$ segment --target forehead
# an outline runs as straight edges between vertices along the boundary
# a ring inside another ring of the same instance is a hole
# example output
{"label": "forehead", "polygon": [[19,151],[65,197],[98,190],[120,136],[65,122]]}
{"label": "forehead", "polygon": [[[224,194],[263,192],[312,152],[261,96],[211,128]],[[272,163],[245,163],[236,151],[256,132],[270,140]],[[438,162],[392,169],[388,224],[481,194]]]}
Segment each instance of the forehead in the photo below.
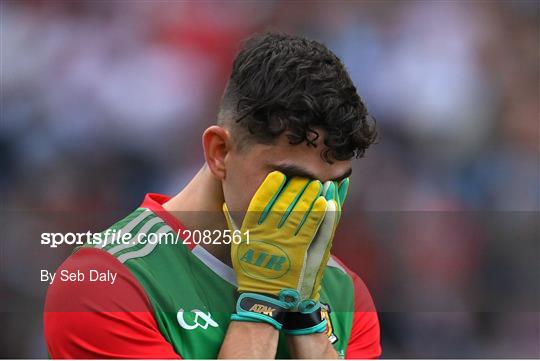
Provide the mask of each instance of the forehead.
{"label": "forehead", "polygon": [[305,142],[298,144],[291,144],[288,138],[283,134],[278,138],[274,144],[256,144],[252,146],[249,152],[255,161],[263,167],[265,171],[280,170],[280,168],[288,168],[292,167],[305,171],[321,181],[334,180],[350,174],[351,162],[350,160],[341,161],[333,160],[331,164],[324,159],[321,154],[326,148],[322,135],[315,141],[316,147],[309,145]]}

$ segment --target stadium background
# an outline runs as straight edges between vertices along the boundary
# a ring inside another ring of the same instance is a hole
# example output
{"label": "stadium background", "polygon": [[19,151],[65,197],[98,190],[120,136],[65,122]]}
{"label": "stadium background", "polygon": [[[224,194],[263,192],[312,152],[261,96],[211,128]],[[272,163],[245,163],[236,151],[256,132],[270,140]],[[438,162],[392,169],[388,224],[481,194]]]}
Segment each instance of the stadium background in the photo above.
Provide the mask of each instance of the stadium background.
{"label": "stadium background", "polygon": [[[239,41],[254,32],[270,29],[304,35],[324,42],[343,60],[369,110],[377,119],[381,141],[355,163],[350,195],[334,251],[362,277],[370,287],[381,315],[384,358],[459,357],[539,357],[539,189],[539,3],[535,1],[458,1],[266,2],[85,1],[1,1],[1,91],[0,178],[2,206],[0,285],[0,357],[46,357],[41,315],[45,287],[37,282],[40,268],[55,268],[69,254],[71,247],[49,250],[39,244],[38,232],[57,231],[100,230],[119,217],[137,206],[146,192],[175,193],[193,176],[203,160],[199,136],[214,121],[218,102]],[[92,224],[82,213],[103,215]]]}

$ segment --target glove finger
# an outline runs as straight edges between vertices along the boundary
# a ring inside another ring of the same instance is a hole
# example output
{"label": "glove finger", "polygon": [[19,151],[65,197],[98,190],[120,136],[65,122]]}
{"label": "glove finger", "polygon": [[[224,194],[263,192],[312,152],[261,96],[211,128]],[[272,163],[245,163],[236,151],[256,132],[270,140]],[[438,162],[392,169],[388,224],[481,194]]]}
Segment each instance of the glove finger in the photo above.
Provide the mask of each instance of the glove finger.
{"label": "glove finger", "polygon": [[327,203],[327,207],[324,218],[318,230],[315,238],[307,250],[307,257],[301,292],[302,299],[312,298],[317,284],[317,278],[320,268],[325,266],[328,260],[326,253],[328,253],[331,245],[335,229],[336,207],[336,202],[330,199]]}
{"label": "glove finger", "polygon": [[294,230],[295,234],[307,217],[307,216],[313,207],[315,202],[320,195],[323,187],[320,181],[314,180],[308,183],[308,185],[290,213],[284,215],[288,218],[282,218],[281,222],[277,227],[283,227],[286,221],[288,227],[293,227],[290,229]]}
{"label": "glove finger", "polygon": [[[316,245],[314,249],[309,255],[308,257],[314,257],[314,262],[315,266],[312,266],[312,269],[316,270],[315,279],[313,283],[314,286],[311,294],[309,298],[316,300],[319,299],[321,283],[324,271],[328,262],[339,217],[338,206],[337,202],[334,200],[328,201],[327,209],[325,213],[325,219],[322,224],[317,235],[316,241],[321,243]],[[315,267],[318,264],[318,268]],[[318,263],[315,260],[316,259]]]}
{"label": "glove finger", "polygon": [[337,215],[336,218],[336,223],[338,222],[341,217],[341,201],[339,193],[339,185],[337,181],[335,181],[334,183],[333,181],[335,188],[335,193],[333,199],[335,202],[336,207],[335,211]]}
{"label": "glove finger", "polygon": [[322,195],[328,200],[334,199],[334,198],[336,194],[336,190],[335,183],[332,181],[328,181],[324,183],[323,193]]}
{"label": "glove finger", "polygon": [[349,184],[349,178],[346,178],[340,182],[338,189],[339,199],[339,204],[341,208],[342,208],[346,198],[348,192]]}
{"label": "glove finger", "polygon": [[269,213],[275,201],[278,197],[286,182],[286,176],[282,173],[278,171],[274,171],[269,173],[252,198],[248,207],[242,226],[246,225],[248,227],[262,223]]}
{"label": "glove finger", "polygon": [[267,225],[278,227],[282,226],[290,213],[302,195],[304,191],[308,186],[310,182],[308,178],[294,177],[287,182],[273,204],[264,221]]}
{"label": "glove finger", "polygon": [[304,240],[309,243],[314,239],[317,232],[324,218],[325,213],[327,206],[327,201],[323,196],[319,196],[306,216],[304,221],[301,225],[296,232],[296,238]]}

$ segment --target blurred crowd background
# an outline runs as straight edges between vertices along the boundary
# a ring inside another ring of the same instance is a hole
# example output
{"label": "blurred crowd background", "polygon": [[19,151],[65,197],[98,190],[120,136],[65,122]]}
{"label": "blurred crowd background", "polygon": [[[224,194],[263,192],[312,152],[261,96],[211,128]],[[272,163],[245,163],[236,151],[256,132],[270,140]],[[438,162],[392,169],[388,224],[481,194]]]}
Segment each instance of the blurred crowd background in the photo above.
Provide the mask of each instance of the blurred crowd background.
{"label": "blurred crowd background", "polygon": [[55,269],[70,252],[71,247],[49,250],[39,244],[39,232],[101,230],[135,208],[147,192],[174,194],[182,188],[202,164],[201,131],[215,122],[217,105],[240,41],[255,32],[271,30],[300,34],[324,42],[343,60],[369,110],[378,121],[379,141],[354,166],[350,191],[334,252],[366,281],[381,314],[383,358],[540,357],[539,286],[540,282],[539,155],[539,1],[260,1],[181,2],[177,1],[1,1],[1,88],[0,177],[2,212],[0,267],[0,355],[7,357],[47,357],[41,315],[45,286],[39,283],[39,269]]}

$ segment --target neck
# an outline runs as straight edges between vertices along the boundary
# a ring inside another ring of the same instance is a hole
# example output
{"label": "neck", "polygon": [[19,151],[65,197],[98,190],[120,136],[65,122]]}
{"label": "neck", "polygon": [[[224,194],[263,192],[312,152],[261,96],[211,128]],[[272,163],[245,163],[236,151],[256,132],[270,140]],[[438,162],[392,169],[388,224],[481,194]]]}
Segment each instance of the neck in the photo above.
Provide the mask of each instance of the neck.
{"label": "neck", "polygon": [[[222,210],[222,206],[224,201],[221,182],[212,175],[206,164],[205,164],[183,190],[166,202],[163,207],[184,225],[188,229],[192,231],[198,230],[202,232],[206,230],[212,231],[217,230],[221,231],[227,229],[227,225]],[[229,265],[231,264],[230,255],[230,246],[222,244],[200,244],[208,251],[223,262]]]}

